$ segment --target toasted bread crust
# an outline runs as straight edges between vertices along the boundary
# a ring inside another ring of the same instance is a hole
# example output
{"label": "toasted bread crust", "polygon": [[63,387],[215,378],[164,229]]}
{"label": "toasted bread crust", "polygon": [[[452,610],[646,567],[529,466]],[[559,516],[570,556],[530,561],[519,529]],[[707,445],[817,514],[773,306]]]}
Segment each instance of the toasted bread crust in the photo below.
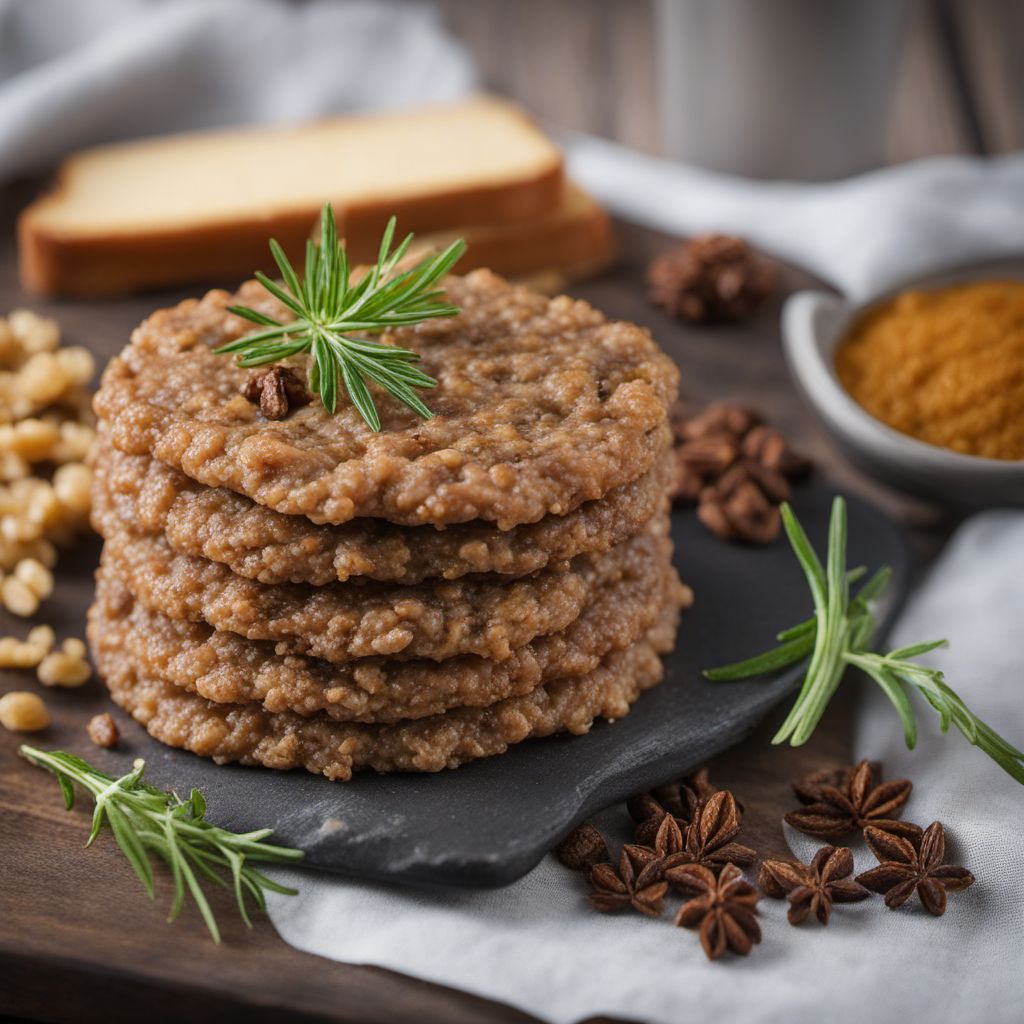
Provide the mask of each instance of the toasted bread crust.
{"label": "toasted bread crust", "polygon": [[[67,186],[67,164],[54,191],[26,208],[18,218],[17,228],[21,285],[35,294],[92,297],[115,295],[150,288],[248,276],[256,269],[275,273],[266,240],[276,238],[291,259],[300,262],[303,249],[320,213],[319,208],[275,214],[265,218],[217,222],[170,231],[81,235],[64,235],[37,220],[39,205],[58,197]],[[563,179],[560,160],[534,178],[447,192],[436,192],[416,197],[383,197],[371,203],[345,207],[341,231],[356,238],[378,238],[391,215],[397,215],[401,232],[431,233],[461,224],[504,223],[545,216],[557,208],[562,197]]]}

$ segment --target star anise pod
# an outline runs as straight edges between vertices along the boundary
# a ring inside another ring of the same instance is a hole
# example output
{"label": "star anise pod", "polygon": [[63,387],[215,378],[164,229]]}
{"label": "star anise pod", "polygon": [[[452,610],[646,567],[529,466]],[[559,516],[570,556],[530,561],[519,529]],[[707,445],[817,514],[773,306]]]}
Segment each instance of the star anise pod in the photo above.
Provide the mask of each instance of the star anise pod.
{"label": "star anise pod", "polygon": [[758,880],[759,885],[765,894],[778,899],[788,894],[789,904],[788,918],[791,924],[797,925],[813,913],[822,925],[828,925],[833,903],[858,902],[869,897],[869,890],[848,878],[854,868],[851,850],[841,847],[825,846],[817,851],[809,865],[789,860],[766,860],[762,865]]}
{"label": "star anise pod", "polygon": [[616,912],[629,908],[648,916],[656,917],[661,915],[668,886],[661,878],[661,861],[657,858],[645,862],[634,860],[630,847],[626,845],[621,852],[618,869],[608,863],[598,863],[589,870],[589,878],[594,890],[588,897],[592,906],[603,912]]}
{"label": "star anise pod", "polygon": [[242,389],[242,395],[251,402],[258,403],[262,414],[266,419],[276,420],[283,419],[291,408],[309,404],[311,397],[304,384],[295,372],[288,367],[274,366],[267,370],[256,374],[248,380]]}
{"label": "star anise pod", "polygon": [[681,815],[671,812],[654,796],[653,791],[639,794],[627,800],[627,809],[636,824],[634,831],[634,839],[636,843],[653,847],[658,829],[666,815],[673,818],[679,829],[685,830],[689,822],[689,814],[685,810]]}
{"label": "star anise pod", "polygon": [[665,879],[676,888],[685,885],[689,875],[684,869],[694,863],[716,872],[729,862],[740,865],[752,864],[758,858],[755,850],[732,841],[739,832],[739,820],[735,800],[729,791],[720,791],[709,798],[685,831],[682,850],[664,858],[663,866]]}
{"label": "star anise pod", "polygon": [[709,797],[720,791],[709,781],[707,768],[702,768],[679,780],[658,786],[627,801],[627,809],[634,821],[638,822],[634,837],[637,843],[650,846],[654,844],[656,834],[666,812],[674,817],[680,829],[684,830]]}
{"label": "star anise pod", "polygon": [[926,910],[936,916],[941,916],[945,911],[948,892],[956,892],[967,888],[975,881],[974,876],[964,867],[944,864],[945,842],[943,825],[934,821],[923,833],[918,843],[913,843],[907,839],[870,826],[864,828],[864,837],[879,862],[879,866],[857,876],[857,882],[878,893],[885,894],[885,904],[891,908],[902,906],[916,889],[919,899]]}
{"label": "star anise pod", "polygon": [[732,863],[725,865],[718,877],[710,869],[698,864],[688,864],[679,868],[679,887],[694,897],[681,906],[675,919],[677,927],[699,928],[700,941],[707,957],[712,960],[719,958],[728,948],[741,955],[749,954],[753,944],[760,941],[761,935],[756,906],[759,897],[756,889],[742,878],[741,870]]}
{"label": "star anise pod", "polygon": [[864,759],[851,769],[820,772],[807,776],[793,787],[795,795],[807,806],[785,814],[785,821],[801,832],[823,839],[834,839],[862,829],[868,825],[910,839],[918,838],[922,832],[918,826],[897,819],[912,790],[912,783],[904,778],[883,783],[874,780],[881,775],[879,766]]}
{"label": "star anise pod", "polygon": [[652,844],[625,844],[622,850],[628,854],[635,869],[643,871],[650,879],[663,880],[665,867],[674,864],[684,848],[684,832],[680,827],[677,819],[669,813],[664,813],[656,831]]}
{"label": "star anise pod", "polygon": [[[807,773],[790,787],[802,804],[812,804],[818,801],[818,791],[823,787],[834,787],[844,791],[848,789],[851,777],[858,766],[849,767],[830,767]],[[873,775],[881,775],[881,763],[869,760],[868,764]]]}

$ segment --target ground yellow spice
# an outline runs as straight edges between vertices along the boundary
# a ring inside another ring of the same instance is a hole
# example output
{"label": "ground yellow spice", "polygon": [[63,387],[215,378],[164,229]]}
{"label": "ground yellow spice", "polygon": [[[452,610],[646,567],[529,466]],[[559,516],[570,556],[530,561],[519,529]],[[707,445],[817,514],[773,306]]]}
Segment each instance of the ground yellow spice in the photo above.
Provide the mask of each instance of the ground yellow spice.
{"label": "ground yellow spice", "polygon": [[842,385],[862,407],[889,426],[923,441],[963,453],[1004,460],[1024,460],[1024,281],[992,281],[958,285],[931,291],[907,291],[870,310],[856,321],[836,351],[836,369]]}

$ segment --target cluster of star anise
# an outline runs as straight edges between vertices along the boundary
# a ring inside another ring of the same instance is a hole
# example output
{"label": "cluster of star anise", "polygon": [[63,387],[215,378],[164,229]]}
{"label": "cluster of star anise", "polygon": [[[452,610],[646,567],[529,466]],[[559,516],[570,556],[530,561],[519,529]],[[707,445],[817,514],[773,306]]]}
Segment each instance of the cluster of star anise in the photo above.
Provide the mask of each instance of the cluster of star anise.
{"label": "cluster of star anise", "polygon": [[[684,897],[674,919],[676,926],[698,929],[701,944],[709,959],[717,959],[728,950],[746,955],[761,938],[757,906],[760,893],[742,875],[759,857],[754,850],[737,842],[742,809],[731,793],[711,786],[706,769],[628,800],[627,808],[635,823],[634,842],[623,844],[616,864],[602,834],[589,823],[577,827],[556,850],[563,864],[586,875],[592,890],[587,899],[601,912],[633,911],[659,918],[670,893]],[[808,834],[830,840],[860,831],[879,865],[851,880],[854,859],[849,847],[822,846],[807,865],[795,860],[762,860],[757,882],[762,893],[775,899],[789,898],[789,922],[796,926],[812,916],[827,926],[835,904],[858,902],[880,892],[891,909],[901,906],[916,892],[924,908],[938,917],[945,911],[947,894],[967,888],[975,879],[966,868],[944,864],[945,846],[943,826],[935,821],[926,830],[898,818],[913,786],[907,779],[881,782],[879,765],[864,760],[854,767],[815,772],[792,786],[803,807],[784,816],[790,825]]]}
{"label": "cluster of star anise", "polygon": [[593,889],[588,898],[597,911],[612,912],[631,909],[652,917],[661,917],[666,896],[671,892],[685,897],[675,917],[675,925],[698,929],[702,946],[709,959],[716,959],[728,949],[746,955],[761,936],[757,915],[758,891],[742,877],[742,868],[755,863],[757,852],[735,841],[740,829],[740,809],[731,792],[714,789],[703,771],[634,798],[626,805],[636,824],[634,842],[623,845],[616,867],[601,834],[591,825],[580,826],[564,840],[556,852],[565,865],[585,872]]}
{"label": "cluster of star anise", "polygon": [[966,868],[945,864],[945,836],[942,824],[936,821],[926,829],[898,818],[912,790],[912,783],[904,778],[882,783],[880,765],[865,760],[853,767],[816,772],[792,786],[803,807],[787,814],[784,819],[795,828],[817,838],[832,839],[859,832],[878,861],[877,867],[861,874],[853,882],[845,880],[853,868],[852,854],[848,848],[827,846],[818,851],[810,866],[790,861],[764,861],[758,882],[767,895],[780,897],[789,894],[791,922],[797,923],[813,912],[823,924],[828,922],[832,902],[849,902],[867,898],[869,891],[884,895],[887,907],[900,907],[916,892],[925,910],[938,917],[945,912],[947,894],[968,888],[975,878]]}

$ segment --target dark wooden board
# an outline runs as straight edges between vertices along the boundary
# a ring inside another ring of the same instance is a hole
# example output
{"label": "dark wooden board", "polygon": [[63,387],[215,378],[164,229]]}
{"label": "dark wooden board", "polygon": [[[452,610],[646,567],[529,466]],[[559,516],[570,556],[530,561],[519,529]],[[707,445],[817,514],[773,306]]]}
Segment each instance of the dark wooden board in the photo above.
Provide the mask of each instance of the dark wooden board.
{"label": "dark wooden board", "polygon": [[[508,1008],[377,969],[332,963],[288,948],[265,920],[249,933],[234,918],[229,897],[214,893],[213,904],[226,933],[223,947],[212,946],[198,917],[188,911],[171,927],[164,924],[169,888],[161,876],[155,904],[145,901],[129,868],[104,838],[88,853],[81,849],[89,827],[85,809],[64,812],[54,780],[14,756],[19,738],[0,733],[0,1011],[52,1022],[209,1020],[382,1021],[509,1021],[529,1019]],[[623,258],[615,272],[573,290],[615,315],[648,324],[683,366],[685,396],[695,402],[724,397],[754,402],[819,461],[825,478],[847,491],[868,495],[905,523],[916,526],[911,535],[919,554],[933,550],[947,527],[931,512],[878,490],[840,461],[791,388],[779,351],[776,305],[749,324],[717,329],[693,329],[674,324],[649,307],[643,297],[642,268],[649,258],[672,241],[650,232],[621,227]],[[808,745],[796,750],[768,746],[778,715],[773,716],[744,743],[713,762],[714,776],[744,799],[746,840],[771,855],[785,852],[778,818],[789,805],[788,781],[809,767],[850,758],[842,695]],[[33,191],[33,186],[0,192],[0,312],[25,304],[59,317],[68,343],[85,344],[105,359],[122,347],[133,325],[156,306],[177,300],[177,293],[113,302],[37,302],[17,287],[11,226],[15,212]],[[82,635],[97,545],[89,539],[61,561],[59,594],[45,607],[43,619],[56,623],[63,634]],[[92,684],[84,690],[46,694],[57,726],[39,740],[52,746],[82,734],[87,707],[100,691]],[[36,686],[25,674],[1,674],[0,689]],[[806,275],[788,271],[786,288],[815,285]],[[3,618],[0,629],[23,636],[26,623]]]}
{"label": "dark wooden board", "polygon": [[[280,773],[232,765],[224,767],[154,742],[124,714],[118,714],[123,737],[115,751],[95,750],[80,732],[71,734],[70,746],[116,776],[130,771],[134,758],[144,756],[151,782],[185,794],[196,786],[206,796],[210,818],[239,833],[271,827],[277,841],[305,850],[307,866],[354,877],[427,886],[478,887],[508,884],[530,870],[577,821],[612,802],[685,773],[735,743],[800,682],[799,666],[764,680],[714,684],[701,679],[700,669],[732,661],[770,647],[777,632],[804,619],[810,612],[807,585],[784,537],[765,547],[745,548],[708,536],[692,509],[680,509],[672,516],[677,568],[699,597],[693,609],[684,614],[676,647],[665,659],[666,681],[636,703],[628,716],[616,723],[597,723],[587,737],[559,736],[515,745],[504,755],[474,762],[455,771],[428,775],[359,773],[346,785],[300,772]],[[906,548],[900,533],[865,503],[850,502],[850,564],[893,568],[890,609],[899,598],[907,580]],[[832,492],[827,487],[807,483],[795,494],[794,507],[818,551],[824,551]],[[97,687],[94,695],[78,698],[82,712],[104,708],[106,697]]]}

